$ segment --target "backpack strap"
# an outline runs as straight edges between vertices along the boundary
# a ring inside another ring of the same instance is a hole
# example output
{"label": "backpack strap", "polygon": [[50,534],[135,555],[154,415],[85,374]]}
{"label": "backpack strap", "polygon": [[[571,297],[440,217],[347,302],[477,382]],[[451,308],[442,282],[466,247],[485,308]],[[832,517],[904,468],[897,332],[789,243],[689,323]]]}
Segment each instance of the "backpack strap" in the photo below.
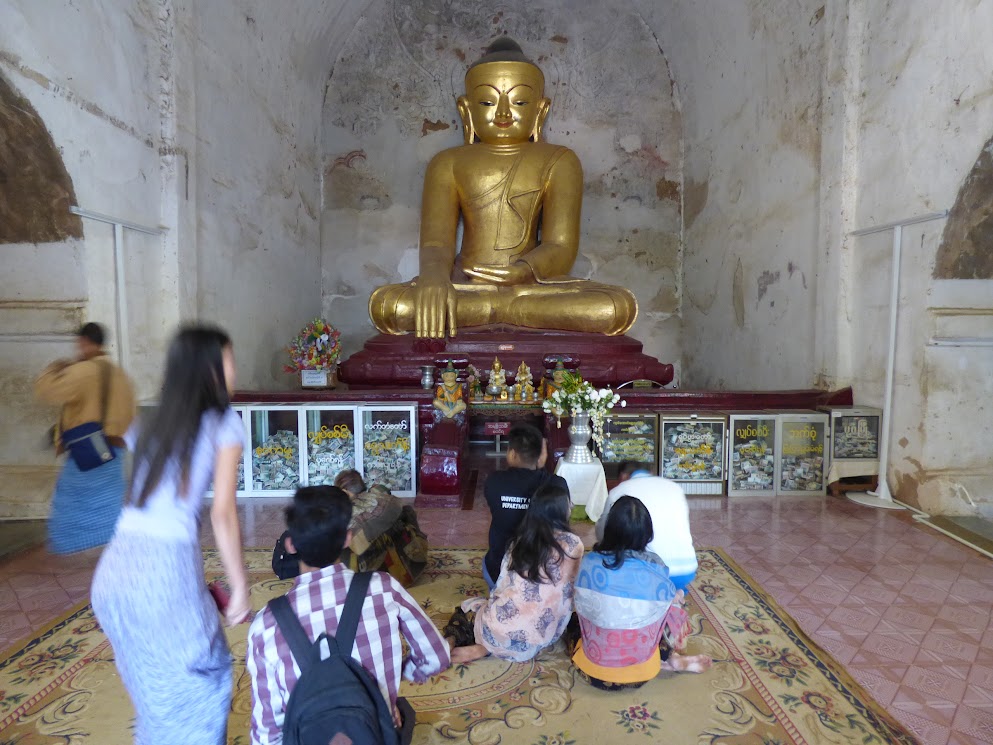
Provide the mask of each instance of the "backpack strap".
{"label": "backpack strap", "polygon": [[298,618],[291,606],[287,597],[283,595],[270,601],[268,605],[274,616],[278,626],[289,645],[294,658],[301,669],[301,673],[306,671],[313,659],[313,643],[309,639]]}
{"label": "backpack strap", "polygon": [[[371,572],[355,573],[349,587],[344,606],[334,639],[340,655],[350,656],[362,610],[372,574]],[[330,651],[334,652],[333,646]]]}
{"label": "backpack strap", "polygon": [[[372,572],[355,573],[350,584],[335,636],[321,634],[326,639],[330,653],[350,656],[366,595],[371,579]],[[287,597],[283,595],[269,601],[268,605],[291,650],[293,656],[303,673],[314,659],[314,643],[309,639]]]}

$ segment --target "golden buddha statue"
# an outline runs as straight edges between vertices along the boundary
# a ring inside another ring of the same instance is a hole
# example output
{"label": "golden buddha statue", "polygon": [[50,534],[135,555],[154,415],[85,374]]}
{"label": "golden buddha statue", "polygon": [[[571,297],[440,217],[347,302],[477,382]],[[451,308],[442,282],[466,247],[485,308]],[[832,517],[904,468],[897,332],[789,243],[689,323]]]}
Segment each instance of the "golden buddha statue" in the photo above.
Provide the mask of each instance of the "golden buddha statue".
{"label": "golden buddha statue", "polygon": [[[465,75],[466,93],[456,101],[464,127],[466,145],[442,151],[433,158],[426,171],[421,215],[419,276],[410,283],[381,286],[370,296],[370,316],[379,331],[390,334],[415,333],[416,337],[442,338],[455,335],[459,328],[504,324],[527,328],[621,334],[631,327],[637,315],[637,300],[628,289],[567,276],[578,254],[583,181],[582,166],[571,149],[541,141],[542,128],[550,106],[541,69],[525,58],[517,43],[504,37],[495,41]],[[460,218],[464,225],[460,252],[455,240]]]}
{"label": "golden buddha statue", "polygon": [[485,400],[507,400],[508,396],[508,387],[506,381],[506,374],[499,359],[495,357],[491,369],[485,395]]}
{"label": "golden buddha statue", "polygon": [[523,360],[517,370],[515,378],[515,400],[520,401],[531,401],[534,396],[534,389],[532,373],[528,365]]}

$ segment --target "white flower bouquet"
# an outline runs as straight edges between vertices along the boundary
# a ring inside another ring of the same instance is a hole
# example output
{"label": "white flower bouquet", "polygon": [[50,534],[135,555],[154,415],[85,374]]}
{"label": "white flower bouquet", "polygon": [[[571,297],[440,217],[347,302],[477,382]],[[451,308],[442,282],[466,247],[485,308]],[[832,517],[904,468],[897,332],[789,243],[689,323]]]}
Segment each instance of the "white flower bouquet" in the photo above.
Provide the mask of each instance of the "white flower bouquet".
{"label": "white flower bouquet", "polygon": [[622,408],[627,404],[610,387],[598,389],[579,375],[566,372],[563,378],[561,386],[550,394],[542,403],[543,410],[556,416],[560,427],[562,415],[574,416],[585,413],[589,415],[593,439],[598,450],[602,452],[604,423],[610,412],[618,402]]}

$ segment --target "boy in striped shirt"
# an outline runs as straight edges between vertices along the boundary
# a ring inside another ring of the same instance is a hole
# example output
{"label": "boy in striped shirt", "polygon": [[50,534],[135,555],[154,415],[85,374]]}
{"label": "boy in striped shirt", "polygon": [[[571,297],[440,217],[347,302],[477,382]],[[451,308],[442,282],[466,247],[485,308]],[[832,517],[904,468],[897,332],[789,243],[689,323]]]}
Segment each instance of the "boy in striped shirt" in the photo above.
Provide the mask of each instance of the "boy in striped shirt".
{"label": "boy in striped shirt", "polygon": [[[376,680],[385,699],[390,703],[402,742],[409,743],[414,723],[414,713],[404,699],[397,699],[401,675],[410,682],[422,682],[450,666],[449,646],[419,605],[394,578],[385,573],[373,573],[356,634],[352,655]],[[299,556],[301,574],[287,596],[311,642],[322,633],[335,634],[353,572],[337,560],[350,540],[351,503],[346,493],[331,485],[299,488],[285,514],[289,531],[287,550]],[[249,632],[247,666],[252,679],[253,693],[251,736],[252,745],[279,745],[282,741],[282,727],[288,698],[301,672],[271,611],[267,608],[254,619]],[[402,660],[401,633],[411,649],[408,659]]]}

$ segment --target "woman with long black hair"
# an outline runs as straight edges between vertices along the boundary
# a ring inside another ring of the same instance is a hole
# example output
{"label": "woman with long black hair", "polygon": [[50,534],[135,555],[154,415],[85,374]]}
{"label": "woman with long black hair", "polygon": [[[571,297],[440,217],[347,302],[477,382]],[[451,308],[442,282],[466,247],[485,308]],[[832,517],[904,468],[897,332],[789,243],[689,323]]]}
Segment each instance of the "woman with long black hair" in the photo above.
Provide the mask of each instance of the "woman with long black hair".
{"label": "woman with long black hair", "polygon": [[610,507],[601,541],[582,560],[575,587],[575,606],[582,638],[571,657],[584,680],[605,691],[639,686],[663,670],[702,672],[710,667],[711,660],[705,656],[684,657],[678,654],[666,642],[660,647],[667,625],[686,616],[681,611],[683,592],[677,590],[662,559],[646,549],[654,537],[652,517],[643,503],[632,496],[622,496]]}
{"label": "woman with long black hair", "polygon": [[113,646],[116,664],[136,709],[135,743],[225,744],[231,693],[231,656],[222,632],[217,606],[204,581],[204,565],[198,537],[202,499],[213,479],[214,497],[209,516],[231,592],[224,614],[229,626],[247,620],[250,608],[235,498],[237,471],[245,438],[240,416],[228,405],[235,378],[234,356],[228,335],[217,328],[194,326],[182,329],[170,344],[159,406],[137,434],[133,426],[126,438],[134,449],[133,476],[114,537],[98,563],[92,590],[93,610]]}
{"label": "woman with long black hair", "polygon": [[572,613],[573,585],[584,550],[581,539],[569,531],[569,520],[572,507],[568,489],[552,482],[547,482],[534,493],[514,539],[504,557],[497,582],[488,599],[474,598],[465,601],[453,616],[444,632],[453,648],[452,663],[465,663],[491,654],[502,659],[520,662],[532,659],[540,652],[557,641],[564,631]]}

